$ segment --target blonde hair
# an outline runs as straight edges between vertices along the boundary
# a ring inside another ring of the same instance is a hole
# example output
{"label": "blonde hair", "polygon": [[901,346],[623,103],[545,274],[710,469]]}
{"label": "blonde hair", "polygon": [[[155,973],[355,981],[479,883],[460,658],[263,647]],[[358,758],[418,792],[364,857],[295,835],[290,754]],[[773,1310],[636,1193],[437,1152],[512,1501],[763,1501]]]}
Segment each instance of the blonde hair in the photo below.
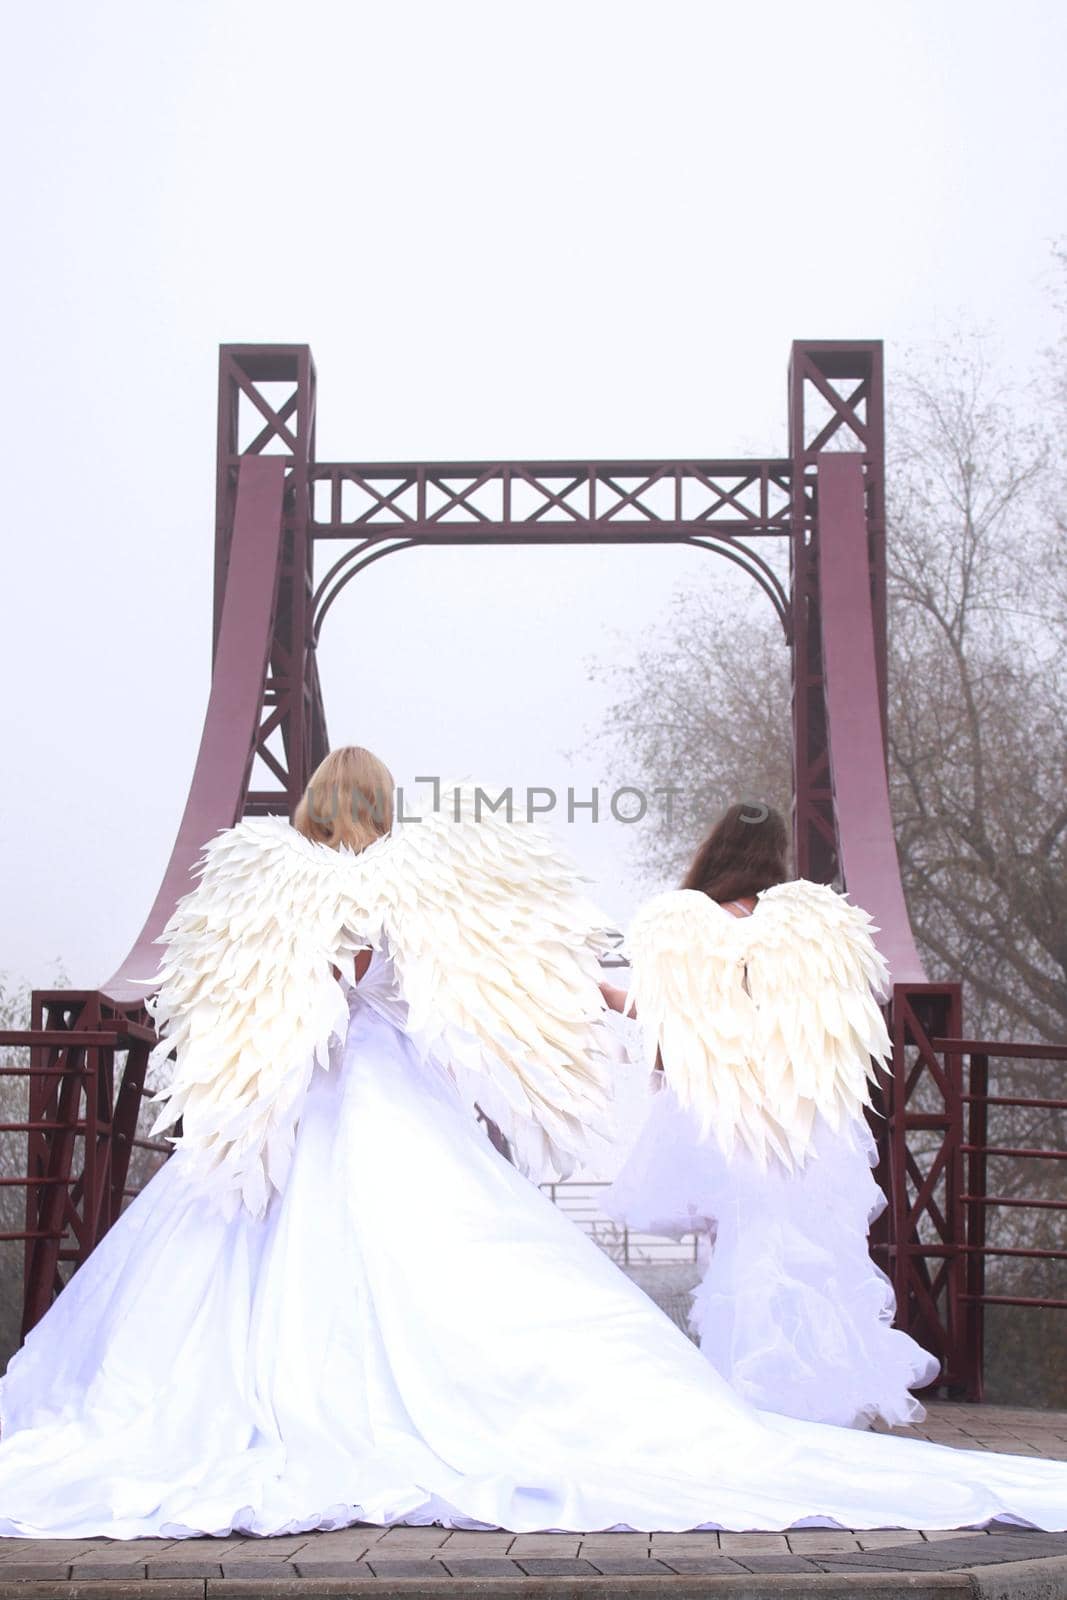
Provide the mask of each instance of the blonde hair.
{"label": "blonde hair", "polygon": [[293,826],[310,840],[336,848],[344,845],[358,852],[391,830],[393,819],[393,778],[386,765],[363,747],[345,746],[331,751],[314,772],[298,805],[293,820]]}

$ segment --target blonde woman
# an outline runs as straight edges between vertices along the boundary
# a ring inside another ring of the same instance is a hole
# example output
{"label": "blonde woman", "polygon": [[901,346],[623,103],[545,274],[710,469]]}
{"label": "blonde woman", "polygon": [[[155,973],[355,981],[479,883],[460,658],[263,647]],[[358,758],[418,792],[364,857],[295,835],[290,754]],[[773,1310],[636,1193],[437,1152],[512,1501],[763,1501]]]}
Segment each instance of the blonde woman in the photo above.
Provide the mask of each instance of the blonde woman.
{"label": "blonde woman", "polygon": [[74,1276],[11,1362],[1,1385],[0,1533],[32,1537],[278,1535],[363,1522],[538,1529],[783,1529],[819,1518],[854,1527],[954,1528],[1006,1516],[1050,1530],[1067,1525],[1067,1464],[981,1454],[799,1422],[752,1409],[636,1287],[490,1144],[470,1113],[475,1092],[530,1172],[567,1170],[599,1120],[608,1072],[598,979],[599,917],[580,897],[575,875],[542,834],[479,810],[479,791],[464,790],[412,826],[389,822],[387,770],[365,751],[342,750],[316,775],[293,828],[280,818],[242,822],[207,845],[201,878],[169,923],[154,1012],[162,1037],[156,1068],[173,1049],[175,1066],[158,1092],[165,1124],[183,1118],[177,1148]]}

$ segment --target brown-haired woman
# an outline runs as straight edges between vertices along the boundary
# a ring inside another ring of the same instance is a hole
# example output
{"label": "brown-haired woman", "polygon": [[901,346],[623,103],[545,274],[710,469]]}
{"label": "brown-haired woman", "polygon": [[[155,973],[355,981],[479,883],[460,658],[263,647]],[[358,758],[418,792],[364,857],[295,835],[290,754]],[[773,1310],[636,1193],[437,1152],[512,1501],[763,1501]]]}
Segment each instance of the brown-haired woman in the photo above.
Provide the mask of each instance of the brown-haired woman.
{"label": "brown-haired woman", "polygon": [[[711,1364],[754,1406],[813,1421],[863,1427],[878,1419],[893,1425],[917,1421],[925,1412],[909,1390],[935,1382],[940,1363],[892,1325],[895,1303],[892,1285],[869,1257],[868,1226],[887,1204],[873,1177],[874,1141],[861,1113],[835,1127],[816,1117],[810,1158],[792,1172],[780,1162],[761,1163],[743,1146],[727,1157],[716,1138],[703,1135],[694,1112],[682,1105],[660,1069],[651,1074],[656,1096],[644,1126],[606,1198],[608,1213],[634,1230],[680,1238],[695,1232],[708,1265],[693,1295],[689,1323]],[[718,820],[695,852],[682,888],[700,891],[732,917],[750,917],[764,894],[788,879],[788,839],[784,820],[769,807],[735,804]],[[625,1009],[624,991],[604,986],[605,998],[615,1010]]]}

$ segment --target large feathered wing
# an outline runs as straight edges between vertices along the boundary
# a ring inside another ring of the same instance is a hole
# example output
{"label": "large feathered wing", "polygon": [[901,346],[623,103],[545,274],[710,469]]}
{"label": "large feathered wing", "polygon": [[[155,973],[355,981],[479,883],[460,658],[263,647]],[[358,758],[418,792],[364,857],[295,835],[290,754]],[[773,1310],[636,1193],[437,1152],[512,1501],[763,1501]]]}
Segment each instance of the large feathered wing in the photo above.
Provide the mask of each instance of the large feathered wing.
{"label": "large feathered wing", "polygon": [[759,1061],[769,1102],[790,1134],[795,1158],[804,1158],[816,1111],[835,1128],[858,1115],[870,1104],[869,1083],[875,1080],[875,1062],[884,1066],[891,1054],[891,1043],[877,996],[888,992],[888,969],[873,941],[874,926],[868,914],[830,887],[801,879],[765,890],[745,925],[748,936],[746,956],[747,982],[755,1008],[754,1057]]}
{"label": "large feathered wing", "polygon": [[347,872],[354,858],[311,843],[280,817],[247,819],[213,837],[196,868],[199,884],[180,900],[157,942],[167,945],[156,980],[158,992],[145,1001],[160,1037],[149,1058],[149,1075],[166,1078],[172,1053],[175,1059],[169,1082],[149,1099],[164,1103],[150,1132],[154,1135],[182,1118],[181,1145],[204,1185],[230,1215],[242,1201],[252,1215],[262,1215],[271,1192],[285,1184],[300,1110],[316,1063],[329,1064],[331,1037],[343,1037],[349,1016],[346,995],[330,971],[333,965],[354,980],[354,956],[363,941],[349,931]]}
{"label": "large feathered wing", "polygon": [[650,1056],[658,1051],[667,1080],[680,1102],[694,1112],[705,1134],[711,1130],[729,1157],[739,1142],[764,1162],[769,1149],[787,1161],[787,1143],[768,1105],[764,1085],[753,1051],[756,1028],[755,1008],[745,982],[745,939],[743,925],[701,892],[681,889],[658,895],[638,911],[625,941],[632,968],[630,995]]}
{"label": "large feathered wing", "polygon": [[438,807],[397,828],[375,863],[367,863],[366,904],[375,941],[384,937],[395,958],[401,993],[409,1006],[408,1028],[420,1049],[446,1066],[463,1090],[499,1125],[525,1171],[538,1176],[566,1176],[590,1149],[590,1135],[609,1135],[606,1116],[614,1038],[603,1022],[599,956],[612,942],[607,919],[584,895],[580,875],[542,828],[508,816],[487,792],[470,783],[443,787]]}
{"label": "large feathered wing", "polygon": [[248,819],[214,838],[204,850],[198,886],[179,903],[158,942],[166,944],[156,996],[148,1002],[161,1037],[150,1061],[154,1070],[174,1053],[173,1080],[153,1098],[166,1102],[152,1133],[182,1118],[181,1146],[202,1182],[230,1212],[241,1202],[257,1217],[286,1178],[303,1101],[316,1063],[331,1065],[331,1040],[345,1037],[349,999],[330,969],[335,966],[353,983],[355,953],[370,946],[392,956],[412,1039],[498,1122],[529,1170],[564,1175],[585,1152],[591,1135],[605,1130],[611,1036],[602,1021],[598,955],[610,942],[605,920],[582,895],[578,874],[540,829],[496,815],[469,785],[446,793],[441,808],[395,826],[391,834],[359,853],[312,843],[280,818]]}
{"label": "large feathered wing", "polygon": [[697,891],[674,891],[655,897],[637,915],[626,940],[633,968],[632,993],[649,1048],[658,1049],[669,1085],[731,1157],[740,1142],[762,1163],[777,1159],[789,1168],[805,1161],[817,1113],[835,1127],[870,1104],[868,1083],[892,1049],[876,994],[885,991],[889,976],[873,941],[870,917],[828,887],[800,879],[763,892],[751,918],[736,918]]}

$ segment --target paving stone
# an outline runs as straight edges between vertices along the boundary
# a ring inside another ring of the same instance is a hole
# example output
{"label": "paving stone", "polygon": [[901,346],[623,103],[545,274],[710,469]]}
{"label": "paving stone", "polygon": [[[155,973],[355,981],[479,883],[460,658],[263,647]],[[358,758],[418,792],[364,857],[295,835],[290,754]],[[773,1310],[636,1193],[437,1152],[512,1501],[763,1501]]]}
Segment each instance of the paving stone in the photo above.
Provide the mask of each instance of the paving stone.
{"label": "paving stone", "polygon": [[[208,1585],[201,1584],[197,1600],[205,1600],[205,1591],[210,1600],[312,1600],[328,1600],[356,1600],[357,1596],[378,1596],[380,1600],[396,1600],[398,1593],[405,1592],[410,1598],[426,1592],[417,1585],[404,1590],[381,1584],[368,1569],[357,1578],[347,1575],[341,1578],[303,1578],[293,1575],[282,1578],[245,1578],[216,1580]],[[160,1587],[149,1584],[130,1600],[167,1600]],[[0,1600],[19,1600],[18,1596],[0,1595]],[[69,1600],[91,1600],[87,1594]],[[111,1600],[111,1595],[101,1596],[99,1600]]]}
{"label": "paving stone", "polygon": [[12,1560],[3,1564],[0,1568],[0,1582],[20,1582],[36,1580],[42,1582],[68,1581],[71,1565],[65,1562],[45,1561],[33,1561],[29,1562]]}
{"label": "paving stone", "polygon": [[[667,1576],[675,1569],[660,1559],[636,1554],[625,1556],[594,1555],[588,1558],[600,1576]],[[732,1571],[734,1565],[720,1555],[712,1558],[717,1564],[715,1571],[724,1566]]]}
{"label": "paving stone", "polygon": [[259,1537],[247,1537],[242,1540],[239,1547],[241,1553],[251,1559],[282,1559],[295,1555],[307,1546],[314,1535],[304,1534],[299,1536]]}
{"label": "paving stone", "polygon": [[855,1536],[860,1549],[871,1549],[892,1548],[907,1544],[917,1544],[923,1542],[923,1536],[918,1530],[873,1530],[866,1532],[860,1532]]}
{"label": "paving stone", "polygon": [[654,1539],[649,1555],[655,1555],[668,1563],[677,1555],[721,1555],[721,1546],[717,1538],[688,1539],[684,1538],[675,1539]]}
{"label": "paving stone", "polygon": [[388,1530],[385,1535],[374,1543],[372,1548],[378,1552],[400,1551],[412,1557],[417,1556],[428,1558],[432,1553],[445,1545],[448,1538],[448,1530],[442,1529],[397,1528]]}
{"label": "paving stone", "polygon": [[441,1579],[443,1567],[440,1561],[427,1558],[423,1559],[401,1557],[385,1559],[375,1554],[370,1557],[369,1565],[375,1577]]}
{"label": "paving stone", "polygon": [[443,1554],[443,1547],[426,1544],[419,1545],[400,1542],[392,1544],[382,1541],[370,1547],[367,1554],[367,1560],[372,1561],[384,1562],[397,1559],[431,1561],[439,1559]]}
{"label": "paving stone", "polygon": [[602,1532],[597,1532],[581,1536],[581,1546],[583,1551],[593,1547],[619,1553],[636,1549],[648,1550],[651,1542],[657,1536],[644,1533],[622,1533],[614,1534]]}
{"label": "paving stone", "polygon": [[578,1559],[523,1556],[516,1559],[525,1575],[532,1577],[587,1577],[594,1578],[598,1575],[596,1569],[589,1561]]}
{"label": "paving stone", "polygon": [[126,1557],[114,1557],[110,1559],[99,1557],[81,1559],[70,1564],[71,1580],[107,1579],[116,1577],[133,1578],[143,1578],[147,1575],[145,1561],[134,1561]]}
{"label": "paving stone", "polygon": [[0,1600],[30,1600],[39,1595],[50,1600],[94,1600],[164,1600],[177,1596],[204,1600],[207,1581],[202,1578],[147,1579],[143,1576],[120,1573],[114,1576],[96,1575],[88,1579],[72,1578],[61,1584],[11,1581],[0,1573]]}
{"label": "paving stone", "polygon": [[488,1556],[483,1558],[473,1557],[439,1558],[436,1564],[446,1570],[450,1576],[469,1580],[501,1578],[520,1579],[523,1572],[516,1563],[502,1556]]}
{"label": "paving stone", "polygon": [[326,1535],[325,1539],[311,1541],[289,1559],[295,1562],[324,1560],[357,1561],[361,1559],[376,1546],[363,1537],[353,1540],[342,1538],[333,1539]]}
{"label": "paving stone", "polygon": [[791,1553],[805,1555],[846,1551],[853,1551],[859,1548],[857,1536],[851,1533],[826,1530],[799,1530],[786,1536]]}
{"label": "paving stone", "polygon": [[1011,1535],[994,1534],[979,1546],[964,1547],[967,1562],[982,1562],[998,1560],[1042,1559],[1056,1557],[1067,1559],[1067,1534],[1049,1534],[1037,1530],[1029,1531],[1019,1530]]}
{"label": "paving stone", "polygon": [[148,1551],[145,1557],[148,1566],[153,1569],[160,1559],[205,1559],[221,1561],[225,1555],[241,1549],[249,1542],[243,1537],[212,1538],[199,1536],[186,1539],[178,1539],[168,1542],[160,1551]]}
{"label": "paving stone", "polygon": [[813,1575],[822,1570],[819,1564],[821,1556],[805,1556],[798,1553],[790,1553],[786,1555],[769,1555],[755,1554],[736,1557],[747,1570],[755,1575],[801,1573]]}
{"label": "paving stone", "polygon": [[[128,1554],[138,1554],[140,1559],[146,1560],[151,1556],[170,1550],[176,1541],[166,1538],[153,1537],[118,1539],[105,1536],[96,1536],[82,1541],[76,1540],[69,1543],[80,1545],[81,1552],[92,1553],[126,1552]],[[57,1543],[62,1541],[54,1540],[51,1543]]]}
{"label": "paving stone", "polygon": [[827,1571],[856,1567],[931,1571],[1057,1556],[1067,1557],[1067,1538],[1039,1534],[1020,1538],[994,1536],[982,1541],[967,1540],[939,1542],[901,1547],[891,1551],[882,1550],[818,1557],[819,1564]]}
{"label": "paving stone", "polygon": [[4,1562],[10,1560],[22,1564],[29,1564],[36,1560],[65,1561],[68,1565],[81,1555],[90,1556],[107,1547],[107,1542],[52,1539],[32,1539],[17,1537],[0,1538],[0,1558]]}
{"label": "paving stone", "polygon": [[458,1531],[451,1533],[446,1543],[440,1549],[439,1554],[458,1552],[466,1556],[496,1556],[506,1553],[517,1536],[507,1531],[492,1532]]}
{"label": "paving stone", "polygon": [[745,1552],[778,1552],[784,1555],[789,1553],[787,1534],[757,1533],[722,1533],[720,1537],[720,1547],[724,1553],[741,1555]]}
{"label": "paving stone", "polygon": [[652,1534],[651,1549],[653,1554],[668,1549],[675,1549],[683,1553],[708,1549],[713,1550],[719,1549],[723,1535],[716,1532],[703,1532],[699,1533],[686,1533]]}
{"label": "paving stone", "polygon": [[224,1558],[222,1565],[222,1577],[227,1578],[290,1578],[295,1576],[295,1569],[289,1562],[278,1560],[249,1560],[239,1556],[235,1558]]}
{"label": "paving stone", "polygon": [[726,1555],[710,1552],[705,1555],[674,1555],[658,1558],[661,1563],[669,1567],[671,1571],[680,1575],[693,1575],[704,1574],[725,1576],[745,1574],[747,1568]]}
{"label": "paving stone", "polygon": [[358,1578],[372,1579],[374,1574],[369,1564],[358,1560],[346,1561],[335,1556],[316,1560],[303,1560],[298,1555],[293,1564],[298,1578],[312,1580],[336,1579],[351,1580]]}
{"label": "paving stone", "polygon": [[160,1557],[147,1565],[147,1579],[154,1580],[183,1578],[216,1579],[222,1577],[222,1566],[220,1562],[209,1562],[204,1560],[172,1561]]}
{"label": "paving stone", "polygon": [[526,1556],[551,1557],[565,1559],[577,1559],[580,1543],[580,1535],[537,1534],[517,1534],[510,1547],[509,1554],[513,1559],[521,1559]]}
{"label": "paving stone", "polygon": [[313,1544],[316,1548],[321,1544],[328,1549],[358,1549],[369,1550],[376,1544],[380,1544],[389,1532],[389,1528],[331,1528],[320,1533],[313,1533],[306,1545]]}

